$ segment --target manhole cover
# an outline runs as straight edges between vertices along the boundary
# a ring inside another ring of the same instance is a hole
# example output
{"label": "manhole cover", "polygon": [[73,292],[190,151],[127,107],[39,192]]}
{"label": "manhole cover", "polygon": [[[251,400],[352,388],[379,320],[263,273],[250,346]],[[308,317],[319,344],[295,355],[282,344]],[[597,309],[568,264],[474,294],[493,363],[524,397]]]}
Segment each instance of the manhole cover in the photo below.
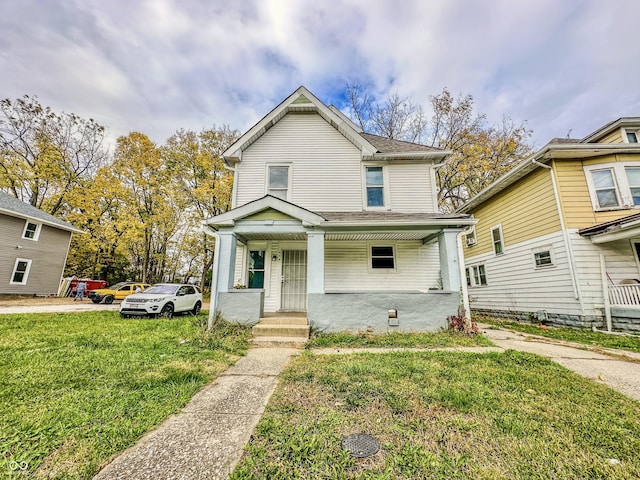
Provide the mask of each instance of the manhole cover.
{"label": "manhole cover", "polygon": [[353,457],[362,458],[371,456],[377,453],[380,447],[379,443],[375,437],[369,434],[357,433],[359,434],[353,434],[348,436],[343,439],[342,444],[343,449],[347,450]]}

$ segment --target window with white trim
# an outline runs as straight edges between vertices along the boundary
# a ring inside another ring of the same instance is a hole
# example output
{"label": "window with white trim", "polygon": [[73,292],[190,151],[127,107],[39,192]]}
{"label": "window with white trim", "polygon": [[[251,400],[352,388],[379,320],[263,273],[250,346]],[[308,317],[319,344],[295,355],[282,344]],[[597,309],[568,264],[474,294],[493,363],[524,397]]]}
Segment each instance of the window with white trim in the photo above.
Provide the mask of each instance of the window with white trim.
{"label": "window with white trim", "polygon": [[638,131],[636,130],[631,130],[625,129],[625,134],[627,142],[628,143],[638,143]]}
{"label": "window with white trim", "polygon": [[395,248],[391,245],[370,245],[370,265],[372,269],[382,269],[391,270],[395,269]]}
{"label": "window with white trim", "polygon": [[542,247],[533,250],[533,254],[534,264],[536,269],[551,267],[555,264],[553,255],[551,247]]}
{"label": "window with white trim", "polygon": [[26,285],[28,278],[32,260],[27,259],[18,258],[15,263],[10,282],[12,284],[17,284]]}
{"label": "window with white trim", "polygon": [[248,288],[264,288],[265,270],[265,250],[249,250],[248,279]]}
{"label": "window with white trim", "polygon": [[491,236],[492,240],[493,248],[495,255],[502,255],[504,252],[504,244],[502,230],[501,225],[491,228]]}
{"label": "window with white trim", "polygon": [[584,168],[594,210],[611,210],[635,207],[640,207],[640,165],[636,162],[618,162],[620,163],[589,166]]}
{"label": "window with white trim", "polygon": [[477,265],[470,266],[465,269],[467,285],[471,287],[487,286],[486,270],[484,264],[479,264]]}
{"label": "window with white trim", "polygon": [[619,196],[612,167],[607,169],[593,170],[591,173],[596,197],[599,208],[615,207],[619,206]]}
{"label": "window with white trim", "polygon": [[41,228],[41,224],[40,224],[26,220],[25,227],[23,233],[23,238],[32,240],[36,241],[38,240]]}
{"label": "window with white trim", "polygon": [[384,207],[384,171],[382,166],[365,166],[366,197],[367,207]]}
{"label": "window with white trim", "polygon": [[269,165],[267,174],[268,178],[267,193],[273,196],[287,201],[289,197],[289,189],[290,177],[289,166],[283,165]]}

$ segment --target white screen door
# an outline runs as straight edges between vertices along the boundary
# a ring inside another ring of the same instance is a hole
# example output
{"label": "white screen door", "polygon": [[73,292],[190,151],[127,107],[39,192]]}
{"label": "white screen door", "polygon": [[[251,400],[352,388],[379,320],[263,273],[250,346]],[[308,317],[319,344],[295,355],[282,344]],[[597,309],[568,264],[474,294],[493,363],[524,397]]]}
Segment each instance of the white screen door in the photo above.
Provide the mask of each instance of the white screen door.
{"label": "white screen door", "polygon": [[281,306],[281,311],[306,311],[307,273],[307,250],[283,250],[282,255],[283,260],[282,267]]}

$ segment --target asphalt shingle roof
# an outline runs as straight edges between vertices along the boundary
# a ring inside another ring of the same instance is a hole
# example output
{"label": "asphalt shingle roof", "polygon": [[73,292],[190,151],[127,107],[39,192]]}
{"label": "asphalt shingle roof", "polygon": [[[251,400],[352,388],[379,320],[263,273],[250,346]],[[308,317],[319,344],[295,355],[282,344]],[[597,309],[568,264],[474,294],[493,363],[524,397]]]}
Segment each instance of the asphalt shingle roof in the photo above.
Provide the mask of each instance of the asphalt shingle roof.
{"label": "asphalt shingle roof", "polygon": [[360,133],[360,135],[377,148],[380,153],[416,153],[439,152],[444,151],[438,148],[409,142],[392,139],[367,133]]}
{"label": "asphalt shingle roof", "polygon": [[48,224],[57,226],[65,230],[79,230],[69,223],[55,217],[16,198],[2,192],[0,192],[0,210],[14,215],[21,218],[29,218],[39,220]]}

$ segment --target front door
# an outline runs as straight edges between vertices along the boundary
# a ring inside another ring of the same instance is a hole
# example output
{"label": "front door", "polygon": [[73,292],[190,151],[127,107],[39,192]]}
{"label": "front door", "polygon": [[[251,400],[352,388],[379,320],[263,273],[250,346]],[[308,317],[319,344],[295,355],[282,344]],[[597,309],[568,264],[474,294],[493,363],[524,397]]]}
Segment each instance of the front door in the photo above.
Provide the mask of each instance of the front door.
{"label": "front door", "polygon": [[306,311],[307,289],[307,250],[282,250],[282,260],[281,311]]}

